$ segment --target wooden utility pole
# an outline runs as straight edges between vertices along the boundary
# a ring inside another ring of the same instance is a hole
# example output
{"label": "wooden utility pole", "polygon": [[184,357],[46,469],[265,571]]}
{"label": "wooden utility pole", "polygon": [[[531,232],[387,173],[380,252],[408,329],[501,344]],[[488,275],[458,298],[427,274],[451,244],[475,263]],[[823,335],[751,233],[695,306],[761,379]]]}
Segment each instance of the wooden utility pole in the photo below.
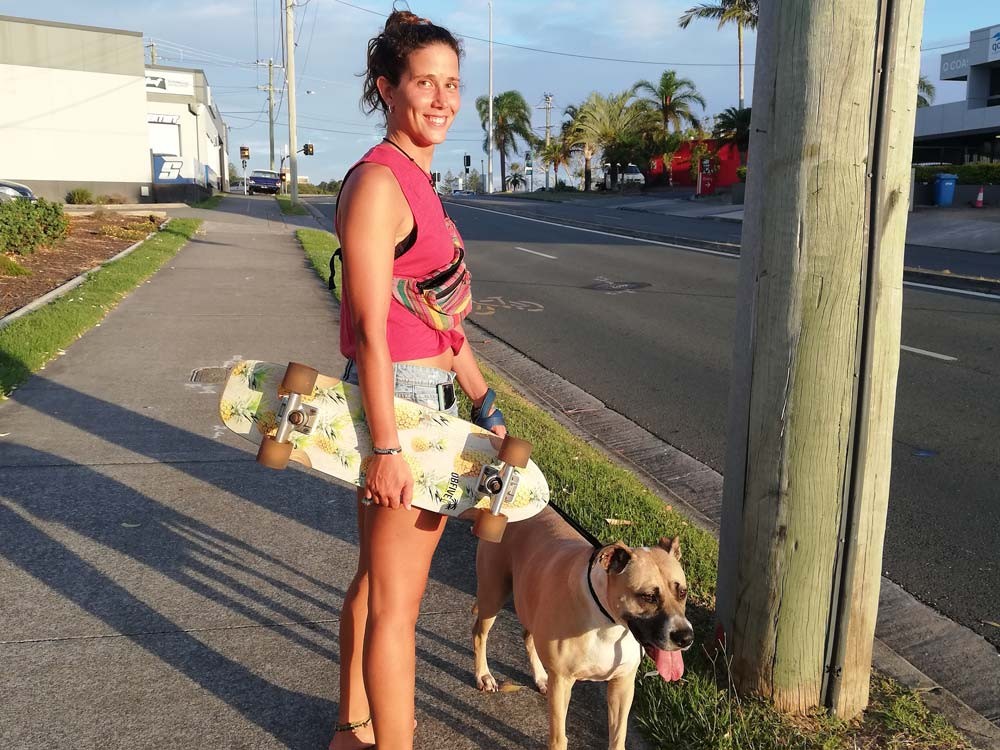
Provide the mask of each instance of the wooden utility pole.
{"label": "wooden utility pole", "polygon": [[288,110],[289,130],[289,151],[290,165],[289,176],[290,196],[293,204],[298,202],[297,131],[296,109],[295,62],[294,11],[295,4],[294,0],[285,0],[285,31],[286,35],[285,48],[285,56],[286,94]]}
{"label": "wooden utility pole", "polygon": [[867,704],[889,485],[891,442],[900,341],[903,256],[924,0],[771,0],[760,5],[747,197],[737,308],[739,312],[730,403],[720,553],[718,612],[737,689],[771,698],[779,709],[798,712],[823,704],[842,717],[856,716]]}

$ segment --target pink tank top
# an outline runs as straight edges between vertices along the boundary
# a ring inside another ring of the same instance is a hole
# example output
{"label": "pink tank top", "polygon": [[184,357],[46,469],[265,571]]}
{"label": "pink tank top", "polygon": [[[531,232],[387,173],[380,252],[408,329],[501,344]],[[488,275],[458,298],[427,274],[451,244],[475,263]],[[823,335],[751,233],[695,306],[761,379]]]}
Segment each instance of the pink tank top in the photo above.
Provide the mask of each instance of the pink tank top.
{"label": "pink tank top", "polygon": [[[391,144],[383,142],[369,150],[358,163],[376,163],[388,167],[396,178],[412,213],[416,230],[416,238],[409,250],[394,260],[393,275],[397,277],[417,278],[448,265],[454,258],[454,243],[451,230],[447,227],[444,208],[430,181],[429,175]],[[449,348],[457,355],[464,342],[464,335],[458,330],[441,331],[431,328],[412,314],[396,300],[392,298],[387,318],[386,335],[392,362],[402,362],[436,356]],[[346,290],[342,290],[340,329],[340,351],[346,358],[354,359],[357,351],[351,315]]]}

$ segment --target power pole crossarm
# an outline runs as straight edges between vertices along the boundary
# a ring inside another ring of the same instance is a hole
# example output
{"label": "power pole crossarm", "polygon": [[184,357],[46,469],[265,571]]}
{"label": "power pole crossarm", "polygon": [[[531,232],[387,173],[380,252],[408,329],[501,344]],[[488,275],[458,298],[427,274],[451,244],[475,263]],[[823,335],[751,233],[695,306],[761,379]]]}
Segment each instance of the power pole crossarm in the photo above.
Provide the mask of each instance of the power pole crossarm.
{"label": "power pole crossarm", "polygon": [[903,261],[923,0],[775,0],[760,5],[746,208],[737,301],[739,311],[728,422],[717,609],[738,691],[770,697],[779,709],[798,713],[823,704],[845,719],[856,716],[867,704],[887,505],[900,336]]}

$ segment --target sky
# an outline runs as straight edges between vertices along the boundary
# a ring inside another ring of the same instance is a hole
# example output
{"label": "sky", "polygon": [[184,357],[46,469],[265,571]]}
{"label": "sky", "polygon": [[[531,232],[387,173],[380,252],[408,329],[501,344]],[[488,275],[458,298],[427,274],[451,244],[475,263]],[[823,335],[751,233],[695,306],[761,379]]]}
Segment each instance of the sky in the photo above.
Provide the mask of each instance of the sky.
{"label": "sky", "polygon": [[[518,89],[532,108],[534,132],[544,135],[544,94],[553,95],[552,124],[557,128],[566,105],[581,103],[590,92],[617,93],[644,79],[655,81],[665,69],[674,69],[693,82],[706,101],[706,116],[738,104],[736,29],[698,20],[680,30],[676,19],[695,2],[680,0],[494,0],[494,93]],[[230,157],[238,162],[240,144],[251,147],[251,169],[268,167],[267,96],[255,87],[267,84],[266,60],[282,58],[279,0],[38,0],[34,2],[0,0],[0,14],[142,32],[157,48],[158,63],[204,69],[215,102],[230,129]],[[365,116],[358,106],[367,41],[380,30],[392,3],[384,0],[296,0],[296,70],[298,143],[314,142],[315,156],[300,156],[298,172],[314,182],[338,178],[382,135],[379,116]],[[462,64],[462,106],[446,142],[436,150],[434,169],[460,173],[465,153],[471,154],[473,167],[479,169],[483,159],[483,132],[474,106],[475,98],[488,92],[488,0],[410,0],[410,9],[459,35],[466,51]],[[970,30],[1000,24],[1000,4],[995,0],[926,0],[920,71],[937,86],[936,104],[965,97],[965,83],[938,80],[939,55],[967,46]],[[755,34],[745,33],[745,84],[747,105],[752,99]],[[276,151],[288,142],[287,107],[282,97],[276,120]],[[275,70],[276,87],[283,85],[283,71]]]}

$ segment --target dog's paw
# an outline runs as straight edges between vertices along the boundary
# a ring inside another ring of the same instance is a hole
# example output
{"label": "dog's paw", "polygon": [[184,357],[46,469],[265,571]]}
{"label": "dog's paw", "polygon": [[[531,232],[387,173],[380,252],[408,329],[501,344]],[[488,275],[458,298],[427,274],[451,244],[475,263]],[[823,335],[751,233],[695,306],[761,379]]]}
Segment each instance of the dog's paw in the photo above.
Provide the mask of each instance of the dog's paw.
{"label": "dog's paw", "polygon": [[483,675],[477,677],[477,683],[479,691],[488,692],[499,692],[499,685],[491,673],[488,672]]}
{"label": "dog's paw", "polygon": [[537,687],[539,691],[542,695],[547,695],[547,675],[543,675],[535,678],[535,682]]}

